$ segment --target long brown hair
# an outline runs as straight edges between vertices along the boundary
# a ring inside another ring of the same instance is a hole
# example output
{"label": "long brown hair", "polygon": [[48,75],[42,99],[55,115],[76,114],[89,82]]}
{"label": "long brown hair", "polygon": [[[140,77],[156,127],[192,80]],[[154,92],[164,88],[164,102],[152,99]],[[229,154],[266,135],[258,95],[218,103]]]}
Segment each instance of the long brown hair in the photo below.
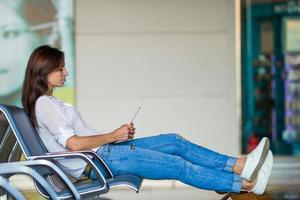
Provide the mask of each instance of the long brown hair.
{"label": "long brown hair", "polygon": [[48,93],[49,92],[48,79],[47,81],[48,74],[54,71],[60,67],[62,62],[64,62],[64,53],[56,48],[51,47],[47,45],[43,45],[35,49],[32,53],[29,59],[26,70],[25,75],[22,91],[22,103],[25,111],[28,115],[33,125],[37,127],[37,123],[35,113],[35,105],[36,101],[39,97]]}

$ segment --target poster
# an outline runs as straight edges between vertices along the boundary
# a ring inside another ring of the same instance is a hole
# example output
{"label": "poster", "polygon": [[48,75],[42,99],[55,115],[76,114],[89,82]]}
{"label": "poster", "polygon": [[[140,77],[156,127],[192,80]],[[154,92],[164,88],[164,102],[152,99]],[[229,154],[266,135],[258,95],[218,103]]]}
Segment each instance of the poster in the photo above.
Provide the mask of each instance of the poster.
{"label": "poster", "polygon": [[74,16],[74,0],[0,0],[0,103],[21,106],[21,94],[25,71],[28,60],[31,53],[38,46],[45,44],[58,48],[65,53],[65,63],[69,74],[64,87],[55,90],[54,95],[61,99],[75,105],[74,80],[74,67],[75,69],[73,24]]}

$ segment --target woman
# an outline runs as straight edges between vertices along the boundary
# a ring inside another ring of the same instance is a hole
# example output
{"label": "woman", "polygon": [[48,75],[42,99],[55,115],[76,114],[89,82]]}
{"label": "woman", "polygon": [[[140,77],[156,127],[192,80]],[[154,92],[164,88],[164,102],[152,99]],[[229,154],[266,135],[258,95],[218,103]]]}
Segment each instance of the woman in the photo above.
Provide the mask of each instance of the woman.
{"label": "woman", "polygon": [[[146,179],[175,179],[198,188],[220,191],[233,192],[240,192],[241,190],[252,191],[257,194],[263,194],[266,187],[271,170],[273,161],[272,153],[269,149],[269,142],[268,138],[263,138],[257,148],[245,158],[236,158],[217,153],[188,141],[177,134],[163,134],[156,136],[134,139],[135,129],[133,124],[125,124],[109,133],[103,134],[87,126],[76,109],[72,106],[52,96],[54,88],[63,86],[68,74],[64,64],[64,54],[59,50],[45,45],[35,49],[29,59],[25,75],[22,94],[22,101],[24,108],[38,132],[47,149],[51,152],[70,150],[70,151],[91,149],[104,159],[114,174],[134,174]],[[60,165],[64,168],[65,172],[75,177],[80,177],[86,166],[85,162],[75,159],[60,161]],[[93,171],[90,178],[95,178]]]}

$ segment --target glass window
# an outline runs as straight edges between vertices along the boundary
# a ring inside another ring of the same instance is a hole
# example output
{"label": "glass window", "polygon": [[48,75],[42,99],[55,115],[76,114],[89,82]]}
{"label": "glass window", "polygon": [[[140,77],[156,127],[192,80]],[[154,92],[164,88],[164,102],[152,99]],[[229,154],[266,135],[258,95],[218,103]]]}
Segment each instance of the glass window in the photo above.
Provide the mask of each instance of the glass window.
{"label": "glass window", "polygon": [[256,146],[262,137],[269,137],[271,142],[271,148],[275,155],[300,155],[300,1],[276,0],[242,0],[242,96],[242,126],[243,138],[242,145],[243,153],[248,153]]}

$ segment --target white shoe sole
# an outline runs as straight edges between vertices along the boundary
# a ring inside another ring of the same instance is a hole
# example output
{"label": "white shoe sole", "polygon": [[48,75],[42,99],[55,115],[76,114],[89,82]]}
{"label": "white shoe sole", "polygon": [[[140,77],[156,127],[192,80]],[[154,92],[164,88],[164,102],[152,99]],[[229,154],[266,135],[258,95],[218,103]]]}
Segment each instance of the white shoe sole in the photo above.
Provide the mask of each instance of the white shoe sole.
{"label": "white shoe sole", "polygon": [[268,155],[270,143],[268,138],[266,138],[266,142],[265,143],[261,154],[260,159],[254,170],[249,179],[249,181],[254,181],[256,178],[258,174],[258,173],[266,159]]}
{"label": "white shoe sole", "polygon": [[[268,154],[270,143],[268,138],[264,137],[260,142],[258,146],[247,156],[246,162],[243,170],[240,176],[245,179],[249,181],[254,181],[256,178],[260,169],[265,161]],[[257,147],[258,148],[261,149],[260,152],[256,152],[260,154],[255,158],[251,157],[251,154],[255,153],[255,154],[257,153],[253,151],[258,151]]]}
{"label": "white shoe sole", "polygon": [[272,169],[273,163],[273,155],[271,151],[269,149],[267,157],[263,165],[258,173],[258,175],[257,182],[252,191],[253,192],[258,195],[262,195],[265,191]]}

